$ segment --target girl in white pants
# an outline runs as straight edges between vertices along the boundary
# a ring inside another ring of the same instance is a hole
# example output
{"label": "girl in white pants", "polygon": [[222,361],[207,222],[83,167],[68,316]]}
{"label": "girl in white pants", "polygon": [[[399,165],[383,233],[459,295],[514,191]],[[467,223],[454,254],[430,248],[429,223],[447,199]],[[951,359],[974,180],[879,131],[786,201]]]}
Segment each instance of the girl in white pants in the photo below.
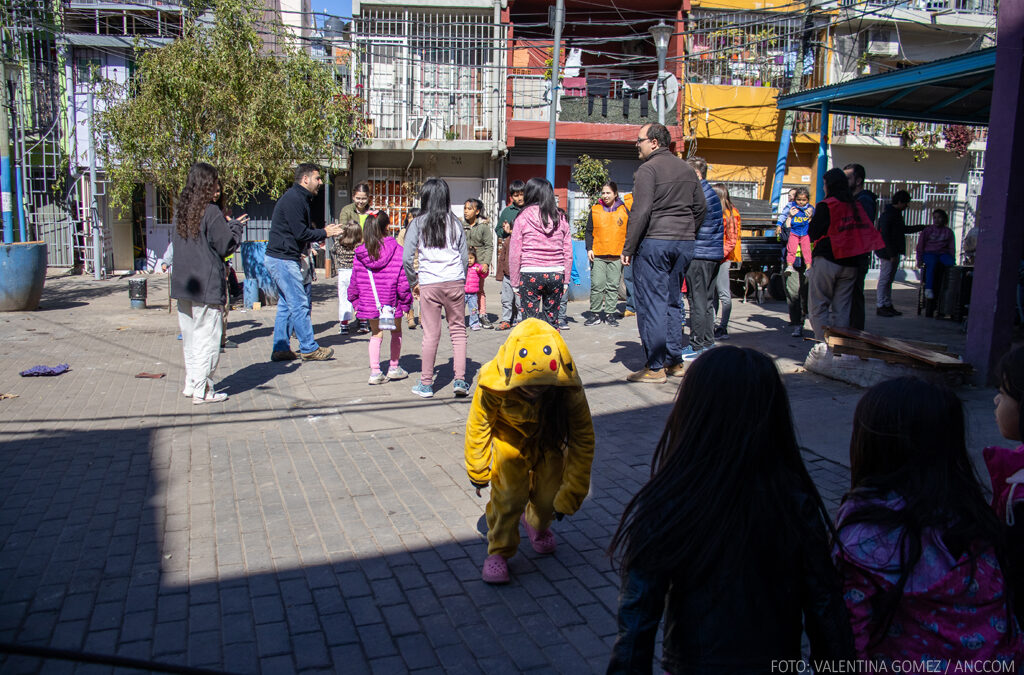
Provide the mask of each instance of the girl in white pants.
{"label": "girl in white pants", "polygon": [[357,221],[351,221],[345,224],[342,234],[335,239],[332,251],[338,274],[338,290],[340,333],[347,334],[349,329],[349,322],[355,318],[354,309],[347,294],[352,275],[354,256],[354,250],[362,241],[362,229]]}

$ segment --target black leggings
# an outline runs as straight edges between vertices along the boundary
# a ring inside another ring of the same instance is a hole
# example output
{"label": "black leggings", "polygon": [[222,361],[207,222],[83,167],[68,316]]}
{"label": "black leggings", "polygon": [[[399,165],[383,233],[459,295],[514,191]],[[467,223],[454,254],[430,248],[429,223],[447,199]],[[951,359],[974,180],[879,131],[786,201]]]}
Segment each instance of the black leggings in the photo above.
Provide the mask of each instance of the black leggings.
{"label": "black leggings", "polygon": [[557,328],[558,324],[558,317],[564,282],[564,274],[552,272],[526,272],[521,275],[520,306],[524,317],[542,319]]}

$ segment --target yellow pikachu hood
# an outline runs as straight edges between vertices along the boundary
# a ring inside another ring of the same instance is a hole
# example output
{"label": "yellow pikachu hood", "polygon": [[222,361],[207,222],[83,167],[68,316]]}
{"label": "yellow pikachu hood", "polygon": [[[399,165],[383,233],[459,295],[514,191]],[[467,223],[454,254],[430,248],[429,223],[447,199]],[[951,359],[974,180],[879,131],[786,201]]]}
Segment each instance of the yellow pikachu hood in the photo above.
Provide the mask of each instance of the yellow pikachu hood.
{"label": "yellow pikachu hood", "polygon": [[539,386],[550,385],[582,388],[582,382],[567,346],[558,331],[542,320],[530,318],[519,323],[511,332],[495,358],[483,365],[477,384],[493,391],[506,391],[523,386]]}

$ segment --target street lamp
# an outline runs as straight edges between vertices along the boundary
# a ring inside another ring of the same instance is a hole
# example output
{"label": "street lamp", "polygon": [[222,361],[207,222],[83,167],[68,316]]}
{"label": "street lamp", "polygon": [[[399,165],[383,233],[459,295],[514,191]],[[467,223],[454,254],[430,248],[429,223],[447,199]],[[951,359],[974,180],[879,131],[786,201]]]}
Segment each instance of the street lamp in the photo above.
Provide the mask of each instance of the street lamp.
{"label": "street lamp", "polygon": [[664,75],[669,40],[673,32],[673,27],[665,24],[663,20],[659,20],[658,24],[651,27],[649,31],[653,38],[656,46],[659,71],[656,82],[656,98],[658,110],[658,120],[660,124],[665,125],[666,100],[665,96]]}

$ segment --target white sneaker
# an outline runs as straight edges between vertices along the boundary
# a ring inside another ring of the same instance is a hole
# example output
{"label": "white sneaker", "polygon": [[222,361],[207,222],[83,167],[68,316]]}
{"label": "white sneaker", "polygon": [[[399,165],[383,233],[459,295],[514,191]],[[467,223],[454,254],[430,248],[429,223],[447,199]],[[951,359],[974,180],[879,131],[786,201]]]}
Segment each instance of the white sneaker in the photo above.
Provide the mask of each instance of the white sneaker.
{"label": "white sneaker", "polygon": [[928,289],[926,288],[924,292],[925,298],[931,300],[929,299],[934,299],[935,297],[933,289]]}
{"label": "white sneaker", "polygon": [[481,330],[482,326],[478,324],[474,324],[469,328],[473,331],[477,331]]}
{"label": "white sneaker", "polygon": [[389,368],[386,376],[388,380],[399,380],[407,378],[409,374],[401,366],[397,366],[393,368]]}
{"label": "white sneaker", "polygon": [[384,383],[388,381],[388,377],[382,372],[378,372],[371,375],[368,380],[368,385],[379,385]]}
{"label": "white sneaker", "polygon": [[228,394],[221,392],[215,392],[211,390],[203,396],[193,396],[193,405],[200,405],[208,403],[217,403],[222,402],[228,399]]}
{"label": "white sneaker", "polygon": [[191,398],[194,396],[194,388],[190,387],[185,387],[182,392],[182,395],[186,397]]}

